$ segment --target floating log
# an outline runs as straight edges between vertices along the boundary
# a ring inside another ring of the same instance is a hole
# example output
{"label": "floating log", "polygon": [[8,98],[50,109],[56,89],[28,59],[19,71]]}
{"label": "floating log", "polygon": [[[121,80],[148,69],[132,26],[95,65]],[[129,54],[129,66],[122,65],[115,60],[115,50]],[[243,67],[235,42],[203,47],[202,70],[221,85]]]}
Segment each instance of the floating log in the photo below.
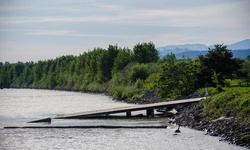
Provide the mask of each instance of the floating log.
{"label": "floating log", "polygon": [[38,120],[27,122],[28,123],[51,123],[51,118],[46,118]]}

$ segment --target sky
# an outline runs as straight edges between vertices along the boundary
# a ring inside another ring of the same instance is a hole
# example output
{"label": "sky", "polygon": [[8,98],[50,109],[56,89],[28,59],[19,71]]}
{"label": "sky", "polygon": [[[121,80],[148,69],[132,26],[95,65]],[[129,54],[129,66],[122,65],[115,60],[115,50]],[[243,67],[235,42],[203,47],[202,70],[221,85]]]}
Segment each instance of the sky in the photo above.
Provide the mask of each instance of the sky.
{"label": "sky", "polygon": [[246,39],[250,39],[250,0],[166,0],[0,0],[0,62],[7,61],[13,63],[20,61],[25,62],[52,59],[64,55],[78,55],[98,47],[106,48],[110,45],[117,45],[120,47],[128,47],[132,49],[137,43],[148,42],[153,42],[156,47],[169,45],[188,44],[203,44],[210,45],[223,43],[227,45]]}

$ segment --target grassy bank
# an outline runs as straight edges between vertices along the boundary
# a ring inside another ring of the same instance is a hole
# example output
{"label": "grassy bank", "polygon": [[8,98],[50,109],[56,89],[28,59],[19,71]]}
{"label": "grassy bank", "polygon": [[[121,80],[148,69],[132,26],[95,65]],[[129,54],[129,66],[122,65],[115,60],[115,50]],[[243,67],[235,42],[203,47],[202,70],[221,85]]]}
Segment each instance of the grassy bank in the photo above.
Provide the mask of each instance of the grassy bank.
{"label": "grassy bank", "polygon": [[242,120],[250,122],[250,88],[245,88],[230,88],[228,89],[224,92],[214,95],[211,97],[204,100],[202,104],[203,110],[203,116],[205,116],[208,120],[215,119],[222,116],[235,117]]}
{"label": "grassy bank", "polygon": [[217,93],[216,88],[209,88],[212,95],[198,104],[194,104],[186,107],[179,111],[181,112],[176,116],[175,120],[177,124],[188,126],[194,129],[205,131],[210,135],[215,136],[220,136],[222,140],[228,141],[230,143],[250,148],[250,87],[232,87],[228,88],[223,88],[224,92]]}

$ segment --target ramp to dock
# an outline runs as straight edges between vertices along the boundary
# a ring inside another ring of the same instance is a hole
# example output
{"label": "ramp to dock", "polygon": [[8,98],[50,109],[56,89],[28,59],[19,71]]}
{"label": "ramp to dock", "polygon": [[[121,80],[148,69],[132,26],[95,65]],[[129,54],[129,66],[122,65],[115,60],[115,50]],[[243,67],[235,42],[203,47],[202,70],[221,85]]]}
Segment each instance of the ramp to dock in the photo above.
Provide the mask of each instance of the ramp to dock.
{"label": "ramp to dock", "polygon": [[147,114],[148,117],[153,116],[154,116],[154,109],[157,109],[167,107],[173,107],[177,106],[186,105],[199,102],[200,101],[205,98],[203,97],[199,98],[196,98],[179,100],[164,102],[150,104],[140,105],[130,106],[126,107],[122,107],[107,109],[103,109],[99,110],[82,112],[65,114],[59,115],[58,115],[53,119],[66,119],[83,118],[101,116],[108,116],[111,114],[122,113],[126,113],[127,117],[131,117],[131,112],[134,111],[146,110]]}

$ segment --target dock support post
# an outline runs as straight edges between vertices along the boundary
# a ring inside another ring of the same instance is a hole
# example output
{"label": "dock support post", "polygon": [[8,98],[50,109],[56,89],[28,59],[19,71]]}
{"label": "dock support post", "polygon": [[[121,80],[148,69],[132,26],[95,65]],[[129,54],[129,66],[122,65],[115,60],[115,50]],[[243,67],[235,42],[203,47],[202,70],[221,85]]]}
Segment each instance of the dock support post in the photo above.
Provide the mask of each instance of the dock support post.
{"label": "dock support post", "polygon": [[127,111],[126,114],[127,117],[131,117],[131,111]]}
{"label": "dock support post", "polygon": [[147,117],[154,117],[154,109],[147,109]]}

